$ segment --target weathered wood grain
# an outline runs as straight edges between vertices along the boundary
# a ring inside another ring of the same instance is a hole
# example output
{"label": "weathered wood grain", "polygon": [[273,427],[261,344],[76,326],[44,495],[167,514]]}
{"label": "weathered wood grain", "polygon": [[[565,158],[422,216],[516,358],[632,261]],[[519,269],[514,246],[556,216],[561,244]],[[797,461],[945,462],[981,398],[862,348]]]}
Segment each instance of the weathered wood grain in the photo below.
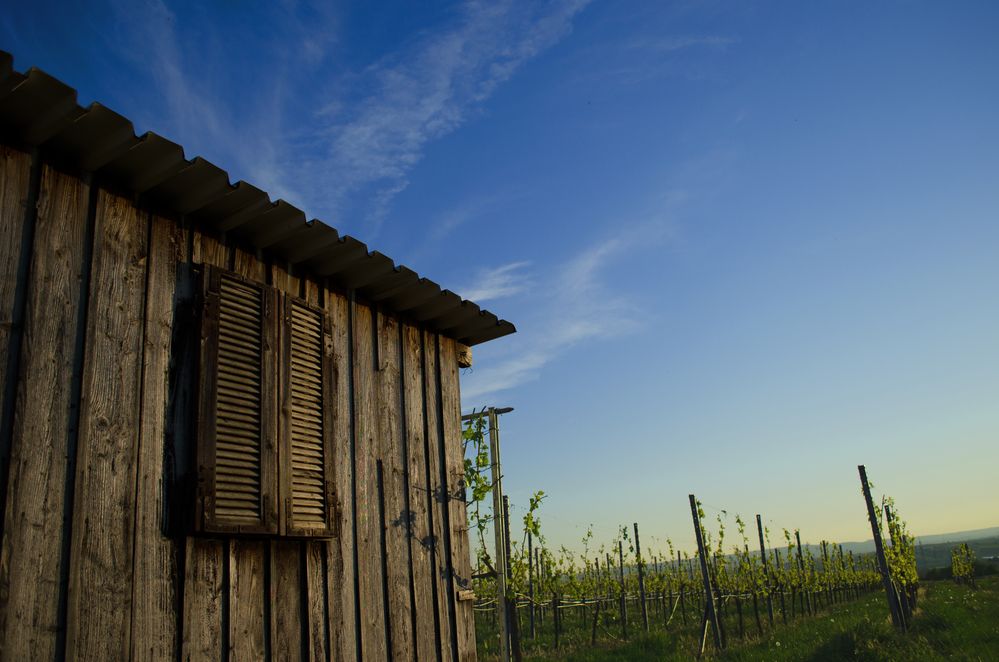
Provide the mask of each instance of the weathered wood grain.
{"label": "weathered wood grain", "polygon": [[335,495],[337,537],[324,545],[327,555],[327,587],[329,622],[329,649],[332,660],[355,660],[360,635],[357,630],[355,617],[358,598],[355,588],[359,580],[354,560],[356,537],[353,514],[353,484],[355,467],[352,462],[351,417],[351,398],[350,383],[351,375],[350,354],[349,303],[344,296],[326,289],[324,305],[332,321],[334,348],[334,373],[335,393],[333,414],[336,464]]}
{"label": "weathered wood grain", "polygon": [[[457,348],[454,342],[355,305],[350,330],[347,298],[258,260],[256,255],[195,232],[192,260],[225,268],[325,307],[334,323],[335,508],[337,537],[329,541],[173,539],[164,536],[164,446],[168,402],[176,267],[186,257],[183,230],[174,222],[136,210],[131,202],[102,191],[97,197],[90,293],[80,302],[88,192],[83,182],[43,169],[26,309],[8,494],[3,515],[7,535],[0,543],[0,658],[53,657],[59,622],[60,536],[64,535],[63,503],[73,502],[66,621],[66,655],[75,659],[170,659],[177,656],[177,608],[183,608],[180,657],[186,660],[353,659],[360,647],[365,660],[475,659],[471,603],[454,599],[459,585],[471,576],[464,505],[457,496],[462,476]],[[28,155],[0,150],[0,253],[10,256],[0,266],[0,353],[7,349],[20,239],[31,167]],[[74,494],[65,494],[70,434],[70,388],[80,307],[86,305],[87,321]],[[385,519],[379,519],[377,465],[381,465]],[[182,595],[177,595],[176,574],[183,575]],[[360,629],[355,628],[355,608],[360,604]]]}
{"label": "weathered wood grain", "polygon": [[302,627],[304,615],[301,608],[301,587],[303,578],[299,576],[301,548],[302,542],[287,540],[273,540],[271,544],[270,598],[271,608],[271,637],[272,659],[284,661],[301,659],[302,647]]}
{"label": "weathered wood grain", "polygon": [[74,659],[125,659],[131,654],[132,555],[135,509],[135,469],[139,429],[144,291],[146,278],[148,214],[141,213],[126,199],[101,191],[97,200],[77,457],[67,621],[67,657]]}
{"label": "weathered wood grain", "polygon": [[[295,660],[300,658],[302,647],[302,620],[305,615],[301,613],[303,578],[299,577],[301,548],[301,542],[275,539],[271,544],[270,562],[271,566],[270,585],[272,658],[280,660]],[[286,269],[278,266],[271,266],[271,277],[273,286],[293,296],[297,296],[299,292],[299,280],[289,275]],[[279,386],[279,392],[286,393],[288,388],[282,382]],[[286,374],[283,369],[278,370],[279,380],[283,380]],[[283,458],[281,470],[288,470],[287,462]],[[282,406],[282,416],[287,415]]]}
{"label": "weathered wood grain", "polygon": [[[222,622],[223,602],[229,596],[223,596],[223,569],[225,546],[220,540],[187,538],[186,544],[183,593],[184,597],[182,633],[182,657],[185,661],[220,660],[223,656],[221,631],[229,625]],[[197,264],[205,264],[224,268],[227,263],[227,250],[217,239],[195,231],[192,240],[192,261]]]}
{"label": "weathered wood grain", "polygon": [[359,569],[359,599],[361,610],[361,630],[362,656],[365,661],[388,660],[387,637],[389,624],[385,619],[385,606],[383,602],[383,581],[381,565],[380,523],[378,518],[376,468],[378,446],[377,433],[376,388],[374,370],[373,322],[371,309],[355,303],[353,315],[354,418],[356,453],[357,523],[356,541],[359,559],[364,559]]}
{"label": "weathered wood grain", "polygon": [[[466,507],[464,496],[464,458],[462,442],[460,403],[459,368],[457,343],[449,338],[438,336],[440,345],[439,353],[441,381],[441,412],[444,435],[444,447],[448,485],[451,532],[451,557],[453,572],[454,591],[470,590],[472,573],[468,535]],[[459,660],[476,660],[476,654],[473,600],[456,600],[456,624]]]}
{"label": "weathered wood grain", "polygon": [[263,262],[257,259],[255,254],[238,247],[230,249],[234,251],[234,272],[240,275],[262,284],[267,284],[267,265]]}
{"label": "weathered wood grain", "polygon": [[132,659],[162,660],[176,657],[177,636],[175,611],[176,541],[165,535],[163,516],[165,509],[164,451],[173,319],[173,304],[178,265],[182,259],[186,243],[184,232],[171,220],[153,216],[150,232],[149,262],[146,292],[142,388],[142,405],[137,468],[135,537],[133,567]]}
{"label": "weathered wood grain", "polygon": [[[305,558],[305,575],[302,579],[302,591],[305,591],[305,612],[308,659],[318,662],[323,662],[328,658],[330,645],[328,638],[330,615],[328,601],[328,573],[329,553],[334,547],[326,541],[306,541],[303,543]],[[305,281],[303,287],[305,298],[310,305],[322,307],[325,302],[326,294],[322,287],[312,279]],[[334,449],[334,467],[349,460],[349,456],[338,455]],[[299,286],[298,278],[289,275],[286,287]],[[336,395],[333,396],[334,410],[325,414],[335,419]],[[336,390],[337,385],[335,367],[332,382]],[[327,497],[335,502],[336,493]],[[334,318],[333,322],[334,328],[337,322]],[[333,316],[328,310],[326,315]],[[335,486],[335,472],[333,480]]]}
{"label": "weathered wood grain", "polygon": [[[60,555],[65,535],[63,516],[69,439],[71,380],[73,370],[85,242],[88,187],[80,181],[44,168],[38,202],[37,230],[26,304],[20,380],[14,415],[8,495],[6,503],[4,535],[0,552],[0,659],[50,659],[56,654],[56,633],[59,626]],[[0,186],[10,186],[11,182],[4,179]]]}
{"label": "weathered wood grain", "polygon": [[265,631],[268,627],[265,617],[264,601],[267,597],[265,582],[265,543],[260,541],[233,539],[227,542],[229,549],[229,654],[231,660],[265,660]]}
{"label": "weathered wood grain", "polygon": [[[264,603],[269,597],[269,588],[265,583],[265,570],[266,542],[251,540],[234,540],[229,543],[230,555],[230,601],[229,618],[230,654],[234,660],[248,660],[261,659],[265,656],[264,635],[270,624],[266,622]],[[265,284],[267,271],[265,264],[257,259],[255,255],[239,248],[234,248],[234,273]],[[271,406],[271,421],[274,417],[273,408],[276,404],[276,392],[273,403],[263,402],[262,420],[266,421],[268,404]],[[273,435],[269,443],[276,444]],[[262,479],[266,478],[265,474],[271,472],[262,472]]]}
{"label": "weathered wood grain", "polygon": [[[22,237],[28,202],[31,170],[31,155],[0,145],[0,404],[5,397],[7,385],[8,357],[10,338],[14,321],[14,310],[18,276],[20,270]],[[0,442],[0,481],[7,471],[8,451]],[[4,425],[8,421],[0,421]]]}
{"label": "weathered wood grain", "polygon": [[436,614],[435,589],[435,576],[430,550],[434,538],[429,519],[431,496],[427,475],[424,426],[424,401],[422,385],[424,365],[421,349],[420,331],[416,326],[404,325],[402,331],[402,355],[401,359],[405,407],[407,460],[409,469],[410,501],[412,532],[410,542],[416,615],[415,650],[417,660],[435,660],[439,653],[439,633],[440,625]]}
{"label": "weathered wood grain", "polygon": [[389,614],[392,635],[390,657],[394,660],[412,659],[414,647],[413,619],[409,548],[411,514],[408,509],[405,491],[407,466],[403,451],[400,368],[399,323],[395,318],[387,315],[378,315],[379,369],[376,373],[378,454],[383,464],[383,484],[385,511],[386,543]]}
{"label": "weathered wood grain", "polygon": [[[291,274],[285,267],[278,265],[271,265],[271,285],[285,292],[294,296],[298,296],[300,291],[300,277]],[[315,286],[312,290],[315,291]]]}
{"label": "weathered wood grain", "polygon": [[20,368],[18,361],[22,336],[20,328],[24,321],[24,293],[21,288],[26,286],[30,257],[24,255],[25,245],[30,238],[34,222],[33,210],[28,208],[37,202],[37,191],[33,188],[34,177],[40,174],[37,164],[33,164],[31,156],[0,145],[0,538],[6,522],[3,518],[10,468],[11,436],[17,392],[17,373]]}
{"label": "weathered wood grain", "polygon": [[228,255],[229,251],[225,245],[215,237],[195,230],[192,245],[192,262],[196,264],[205,264],[215,266],[221,268],[228,268]]}
{"label": "weathered wood grain", "polygon": [[440,638],[441,660],[448,661],[455,659],[456,647],[454,613],[450,606],[453,600],[453,591],[449,574],[450,553],[445,543],[445,511],[447,507],[447,486],[441,482],[442,468],[442,438],[440,424],[441,418],[438,391],[438,363],[436,334],[424,330],[423,346],[424,364],[424,389],[426,420],[426,450],[428,478],[431,491],[431,516],[433,527],[433,545],[431,551],[434,564],[434,579],[436,586],[438,619],[440,624]]}
{"label": "weathered wood grain", "polygon": [[182,649],[182,659],[186,662],[217,662],[222,659],[222,644],[221,635],[224,625],[222,621],[223,581],[223,545],[220,541],[188,537],[186,541],[185,559]]}
{"label": "weathered wood grain", "polygon": [[303,544],[305,552],[305,575],[303,583],[307,592],[307,602],[305,606],[306,630],[307,642],[306,649],[308,659],[315,662],[324,662],[329,656],[329,636],[331,615],[328,609],[327,578],[326,568],[329,544],[325,541],[305,541]]}

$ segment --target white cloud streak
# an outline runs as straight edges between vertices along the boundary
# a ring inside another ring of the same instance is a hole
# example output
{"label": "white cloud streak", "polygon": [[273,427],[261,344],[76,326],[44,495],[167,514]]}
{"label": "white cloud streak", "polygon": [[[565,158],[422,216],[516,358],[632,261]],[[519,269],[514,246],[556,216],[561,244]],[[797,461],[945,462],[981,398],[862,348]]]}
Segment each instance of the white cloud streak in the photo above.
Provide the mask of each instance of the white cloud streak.
{"label": "white cloud streak", "polygon": [[493,92],[526,62],[559,41],[571,30],[571,20],[589,0],[562,0],[548,4],[507,0],[498,2],[467,2],[453,25],[425,36],[403,52],[394,54],[366,69],[357,82],[358,87],[372,91],[350,107],[340,105],[340,115],[324,133],[329,148],[311,168],[324,181],[328,204],[337,211],[348,207],[350,195],[363,191],[375,203],[364,206],[369,235],[376,233],[394,197],[408,185],[408,172],[421,160],[426,144],[455,130],[470,118]]}
{"label": "white cloud streak", "polygon": [[679,36],[673,35],[654,38],[646,38],[633,41],[630,45],[631,49],[652,51],[662,53],[668,53],[695,47],[702,47],[723,49],[736,43],[736,39],[719,35]]}
{"label": "white cloud streak", "polygon": [[[318,43],[311,33],[333,34],[334,18],[325,13],[307,23],[297,12],[314,15],[313,8],[295,3],[273,7],[271,30],[277,39],[284,39],[297,45],[295,62],[277,52],[268,66],[259,72],[258,81],[267,94],[243,93],[235,99],[225,97],[223,80],[229,84],[233,72],[224,69],[233,60],[224,47],[226,37],[233,40],[235,33],[223,34],[201,21],[205,34],[186,34],[178,26],[178,17],[163,0],[149,0],[137,3],[124,0],[111,0],[116,29],[107,35],[108,45],[152,79],[154,92],[163,100],[159,105],[147,97],[134,116],[139,131],[153,130],[181,143],[188,158],[198,155],[203,156],[268,192],[272,197],[289,199],[298,204],[305,202],[304,191],[292,184],[297,179],[288,172],[284,124],[288,106],[288,71],[318,60],[322,55]],[[205,66],[204,60],[211,60],[217,55],[215,67]],[[197,49],[192,48],[192,41],[200,41]]]}
{"label": "white cloud streak", "polygon": [[268,56],[253,64],[252,88],[235,100],[221,93],[233,72],[217,66],[236,66],[225,40],[241,39],[239,31],[224,33],[206,20],[192,21],[202,33],[179,29],[177,17],[162,0],[137,3],[111,0],[118,29],[108,36],[108,46],[150,73],[164,102],[144,115],[157,121],[153,129],[173,132],[178,139],[266,190],[336,224],[373,239],[397,197],[408,186],[409,173],[422,160],[427,144],[452,132],[480,112],[484,102],[523,65],[570,33],[573,19],[591,0],[557,0],[539,3],[528,0],[471,0],[460,5],[451,19],[423,33],[359,71],[350,72],[330,60],[337,44],[338,19],[317,3],[289,1],[268,7]]}
{"label": "white cloud streak", "polygon": [[531,284],[530,280],[523,272],[530,262],[518,261],[494,268],[480,271],[476,281],[467,287],[457,291],[465,298],[477,302],[483,302],[513,296],[526,290]]}
{"label": "white cloud streak", "polygon": [[645,317],[640,305],[618,289],[612,290],[608,284],[606,271],[615,264],[639,251],[659,244],[670,231],[670,226],[664,219],[635,226],[631,232],[601,241],[579,252],[554,269],[545,279],[545,285],[533,291],[525,303],[532,312],[511,339],[497,341],[495,352],[489,344],[476,359],[479,368],[463,378],[462,400],[467,407],[482,406],[489,397],[539,378],[545,365],[584,343],[618,337],[634,332],[642,327]]}

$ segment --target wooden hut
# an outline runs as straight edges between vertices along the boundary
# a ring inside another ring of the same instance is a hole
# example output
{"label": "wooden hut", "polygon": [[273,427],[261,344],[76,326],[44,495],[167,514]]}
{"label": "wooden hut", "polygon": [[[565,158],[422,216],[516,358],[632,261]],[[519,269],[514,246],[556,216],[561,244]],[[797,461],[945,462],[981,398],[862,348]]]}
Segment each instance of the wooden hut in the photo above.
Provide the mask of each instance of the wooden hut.
{"label": "wooden hut", "polygon": [[0,52],[0,650],[1,660],[466,660],[476,658],[460,425],[459,366],[470,346],[513,332],[514,327],[378,253],[244,182],[230,184],[227,173],[201,158],[187,160],[179,146],[151,132],[137,138],[129,121],[99,104],[79,107],[74,90],[40,71],[15,72],[10,55]]}

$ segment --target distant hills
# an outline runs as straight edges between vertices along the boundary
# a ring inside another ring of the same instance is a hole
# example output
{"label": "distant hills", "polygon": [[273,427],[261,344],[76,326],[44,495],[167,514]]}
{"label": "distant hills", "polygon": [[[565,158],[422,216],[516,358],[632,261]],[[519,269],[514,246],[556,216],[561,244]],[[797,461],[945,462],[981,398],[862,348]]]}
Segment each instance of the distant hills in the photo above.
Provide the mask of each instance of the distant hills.
{"label": "distant hills", "polygon": [[964,542],[984,538],[999,536],[999,527],[986,528],[960,532],[923,536],[917,536],[916,540],[917,544],[931,544],[953,542]]}
{"label": "distant hills", "polygon": [[[949,567],[951,563],[951,552],[956,545],[967,542],[977,556],[978,561],[996,563],[995,559],[999,559],[999,526],[979,529],[921,536],[916,537],[915,557],[917,569],[921,576],[931,569]],[[842,543],[844,553],[852,553],[857,557],[874,553],[875,547],[873,540]],[[811,544],[803,543],[803,549],[811,552],[813,557],[821,563],[822,549],[820,544]],[[735,562],[738,558],[731,553],[725,556],[731,562]],[[750,554],[759,557],[759,551],[750,546]],[[783,540],[776,547],[783,551]],[[835,548],[829,551],[835,555]],[[783,563],[788,562],[786,555]]]}
{"label": "distant hills", "polygon": [[[951,550],[958,544],[967,542],[981,561],[999,556],[999,526],[981,529],[920,536],[916,537],[915,557],[918,572],[922,574],[933,568],[949,567],[951,562]],[[845,553],[851,552],[856,556],[873,554],[875,548],[873,539],[861,542],[850,542],[841,544]],[[805,544],[805,548],[810,550],[815,558],[821,558],[821,545]]]}
{"label": "distant hills", "polygon": [[[999,526],[979,529],[940,534],[916,536],[916,545],[929,545],[966,542],[999,536]],[[875,548],[873,539],[861,542],[853,542],[841,543],[845,552],[852,551],[856,554],[871,553]],[[812,548],[819,548],[813,544]]]}

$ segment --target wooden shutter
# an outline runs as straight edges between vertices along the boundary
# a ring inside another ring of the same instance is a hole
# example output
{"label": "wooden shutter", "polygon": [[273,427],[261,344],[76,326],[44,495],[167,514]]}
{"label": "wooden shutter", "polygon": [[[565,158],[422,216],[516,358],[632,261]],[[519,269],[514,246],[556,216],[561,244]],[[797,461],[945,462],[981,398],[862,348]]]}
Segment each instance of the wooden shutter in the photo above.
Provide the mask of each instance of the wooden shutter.
{"label": "wooden shutter", "polygon": [[285,505],[283,514],[286,534],[296,536],[329,536],[333,535],[333,404],[333,350],[331,329],[325,312],[293,297],[285,297],[284,318],[283,394],[282,495]]}
{"label": "wooden shutter", "polygon": [[198,528],[205,532],[277,532],[276,465],[276,396],[275,379],[276,313],[277,299],[274,291],[212,267],[205,267],[203,286],[204,307],[202,319],[201,383],[199,419],[199,494],[196,521]]}

